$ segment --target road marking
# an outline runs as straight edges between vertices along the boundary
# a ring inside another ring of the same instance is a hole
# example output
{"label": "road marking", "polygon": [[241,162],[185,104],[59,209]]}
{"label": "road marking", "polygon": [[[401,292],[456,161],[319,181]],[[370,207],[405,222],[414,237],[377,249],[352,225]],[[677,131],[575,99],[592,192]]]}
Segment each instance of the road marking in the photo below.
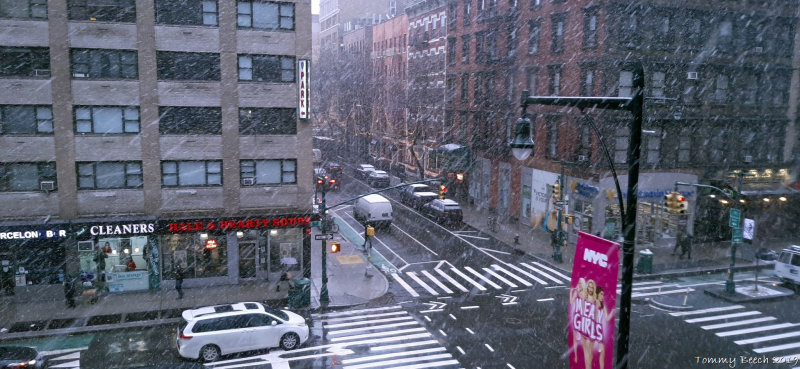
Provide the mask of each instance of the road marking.
{"label": "road marking", "polygon": [[449,317],[454,320],[458,320],[457,319],[453,314],[449,314]]}
{"label": "road marking", "polygon": [[402,229],[398,226],[394,224],[391,225],[396,228],[409,237],[414,241],[433,254],[437,256],[439,254],[435,252],[426,246],[421,242]]}
{"label": "road marking", "polygon": [[539,302],[554,301],[554,298],[544,298],[542,299],[537,299],[538,303]]}
{"label": "road marking", "polygon": [[412,365],[405,365],[396,367],[386,368],[389,369],[424,369],[436,367],[440,367],[452,365],[461,365],[458,361],[454,359],[450,359],[452,360],[447,360],[420,364]]}
{"label": "road marking", "polygon": [[558,276],[562,278],[568,283],[571,281],[571,277],[563,274],[560,272],[545,265],[538,262],[533,261],[531,263],[541,268],[549,271]]}
{"label": "road marking", "polygon": [[[361,232],[356,231],[351,225],[340,216],[341,222],[349,228],[360,238],[362,243],[364,239],[360,236]],[[385,261],[385,262],[391,266],[393,270],[398,270],[398,267],[392,263],[377,249],[373,248],[372,250],[378,253]],[[389,249],[393,254],[394,252],[392,249],[387,247],[385,244],[376,237],[375,239]],[[359,222],[348,213],[343,213],[347,216],[357,222]],[[395,253],[395,254],[403,263],[408,264],[405,260]]]}
{"label": "road marking", "polygon": [[424,316],[424,317],[428,322],[432,322],[431,318],[427,316]]}
{"label": "road marking", "polygon": [[424,270],[420,272],[447,293],[450,294],[455,293],[437,279],[426,270]]}
{"label": "road marking", "polygon": [[398,311],[396,312],[385,313],[379,314],[372,314],[365,316],[355,316],[339,318],[335,318],[321,319],[321,321],[328,323],[335,322],[350,321],[364,319],[370,319],[390,316],[403,315],[408,315],[407,311]]}
{"label": "road marking", "polygon": [[493,282],[470,267],[465,265],[464,269],[465,269],[474,275],[478,278],[484,281],[488,284],[496,289],[501,289],[503,288],[499,285]]}
{"label": "road marking", "polygon": [[[70,355],[74,355],[74,353],[79,353],[79,351],[89,350],[88,349],[88,346],[83,347],[73,348],[67,349],[63,349],[47,351],[40,351],[38,352],[44,356],[49,356],[62,354],[69,353]],[[58,357],[60,358],[55,358],[58,359],[62,359],[62,357]],[[63,359],[68,359],[64,357]]]}
{"label": "road marking", "polygon": [[408,351],[390,353],[350,359],[343,359],[341,364],[349,364],[360,363],[370,361],[381,360],[389,358],[393,358],[405,356],[409,356],[419,354],[424,354],[436,352],[442,352],[447,350],[442,346],[438,347],[423,349]]}
{"label": "road marking", "polygon": [[641,297],[659,295],[675,294],[682,293],[686,293],[691,292],[696,290],[690,288],[686,288],[684,289],[673,290],[656,292],[644,293],[634,293],[633,292],[632,297]]}
{"label": "road marking", "polygon": [[738,309],[745,308],[741,305],[732,305],[730,306],[725,306],[721,307],[698,310],[683,312],[678,312],[670,313],[670,315],[675,317],[682,316],[701,314],[715,312],[725,311]]}
{"label": "road marking", "polygon": [[[338,328],[343,327],[349,327],[357,325],[363,325],[379,323],[384,323],[400,321],[407,320],[413,320],[413,317],[409,316],[401,316],[403,317],[385,318],[386,319],[369,320],[358,322],[350,322],[334,324],[330,324],[324,325],[325,328],[330,329]],[[367,318],[373,318],[371,316]]]}
{"label": "road marking", "polygon": [[740,317],[756,315],[760,315],[761,313],[757,311],[747,311],[741,313],[727,314],[700,318],[690,319],[686,320],[687,323],[694,323],[710,321],[717,320],[721,320],[731,318],[736,318]]}
{"label": "road marking", "polygon": [[800,332],[789,332],[787,333],[779,334],[777,335],[765,336],[751,339],[735,341],[733,342],[739,345],[744,345],[780,339],[785,338],[800,336]]}
{"label": "road marking", "polygon": [[407,333],[425,332],[425,328],[420,327],[418,328],[414,328],[384,332],[380,332],[364,334],[339,337],[334,337],[329,340],[332,342],[337,342],[356,339],[369,338],[382,337],[396,335],[400,339],[405,339],[409,338],[403,335]]}
{"label": "road marking", "polygon": [[507,255],[511,255],[511,253],[497,250],[486,248],[480,248],[480,249],[488,252],[492,252]]}
{"label": "road marking", "polygon": [[532,266],[526,263],[519,263],[523,266],[553,281],[558,284],[560,284],[564,283],[564,282]]}
{"label": "road marking", "polygon": [[421,310],[420,313],[424,313],[422,314],[433,312],[441,312],[444,310],[442,309],[430,309],[428,310]]}
{"label": "road marking", "polygon": [[465,328],[465,330],[467,330],[470,334],[474,335],[475,333],[474,331],[469,328]]}
{"label": "road marking", "polygon": [[[656,289],[671,288],[678,287],[682,287],[684,286],[679,286],[675,284],[665,284],[661,285],[651,286],[637,287],[633,287],[632,290],[634,292],[648,290]],[[619,294],[621,293],[621,289],[617,289],[617,293]]]}
{"label": "road marking", "polygon": [[519,303],[517,302],[508,302],[504,303],[500,303],[503,305],[515,305]]}
{"label": "road marking", "polygon": [[531,287],[533,284],[524,279],[523,279],[503,268],[495,264],[492,264],[491,267],[498,271],[500,271],[504,273],[528,287]]}
{"label": "road marking", "polygon": [[518,286],[502,276],[496,273],[490,269],[485,267],[482,268],[482,269],[496,278],[500,280],[508,285],[513,288],[517,288]]}
{"label": "road marking", "polygon": [[405,288],[413,297],[419,297],[419,294],[407,283],[396,273],[393,273],[392,276],[397,282],[401,284],[401,286]]}
{"label": "road marking", "polygon": [[752,350],[758,353],[764,353],[778,351],[786,349],[796,348],[800,347],[800,342],[796,342],[792,343],[775,346],[773,346],[756,349]]}
{"label": "road marking", "polygon": [[509,263],[505,263],[505,265],[512,269],[513,269],[522,274],[527,276],[537,282],[543,285],[547,285],[549,284],[545,281],[537,277],[518,267],[514,265]]}
{"label": "road marking", "polygon": [[511,369],[517,369],[509,363],[506,363],[507,366]]}
{"label": "road marking", "polygon": [[480,306],[476,306],[472,305],[474,306],[463,306],[459,308],[463,310],[467,310],[478,309],[479,307]]}
{"label": "road marking", "polygon": [[[371,363],[357,365],[347,366],[343,366],[343,369],[363,369],[377,367],[384,367],[390,365],[402,364],[428,360],[435,360],[439,359],[452,358],[452,356],[448,353],[443,354],[431,355],[400,359],[388,360]],[[421,368],[429,367],[426,365],[431,365],[435,363],[427,363],[419,367]],[[403,365],[402,368],[410,368],[409,366]],[[457,363],[459,361],[451,360]]]}
{"label": "road marking", "polygon": [[430,294],[435,295],[439,295],[439,293],[424,282],[417,276],[415,272],[406,272],[406,274],[410,277],[416,282],[430,293]]}
{"label": "road marking", "polygon": [[[490,238],[483,237],[477,236],[468,235],[462,234],[455,234],[459,237],[465,237],[477,239],[484,240],[490,240]],[[491,250],[489,251],[493,251],[495,250]],[[481,248],[484,249],[485,251],[485,248]]]}
{"label": "road marking", "polygon": [[328,330],[328,335],[339,335],[349,333],[382,329],[393,328],[412,325],[418,325],[418,323],[412,319],[411,321],[396,323],[385,324],[381,325],[369,326],[348,329],[340,330]]}
{"label": "road marking", "polygon": [[441,335],[446,337],[448,335],[441,329],[437,330],[439,331]]}
{"label": "road marking", "polygon": [[482,291],[486,291],[487,289],[457,269],[452,267],[451,271],[452,271],[460,276],[464,279],[471,283],[475,286]]}
{"label": "road marking", "polygon": [[391,350],[399,348],[405,348],[412,347],[429,345],[434,344],[438,345],[440,343],[436,340],[427,340],[415,342],[405,343],[389,345],[374,347],[370,347],[369,351],[382,351]]}
{"label": "road marking", "polygon": [[443,271],[442,270],[437,268],[438,269],[433,269],[457,288],[463,291],[464,292],[469,292],[469,290],[459,283],[454,279],[448,275]]}
{"label": "road marking", "polygon": [[800,324],[784,323],[779,324],[745,329],[742,329],[731,331],[720,332],[716,333],[717,336],[722,337],[752,333],[772,330],[777,329],[781,329],[796,326]]}
{"label": "road marking", "polygon": [[702,329],[709,330],[738,326],[749,324],[762,322],[776,320],[776,317],[765,317],[761,318],[737,321],[733,322],[716,324],[713,325],[701,326]]}
{"label": "road marking", "polygon": [[75,361],[48,366],[50,368],[79,368],[80,366],[80,360],[75,360]]}
{"label": "road marking", "polygon": [[456,349],[463,355],[467,354],[465,352],[460,346],[456,346]]}
{"label": "road marking", "polygon": [[495,352],[495,350],[488,344],[484,344],[485,347],[491,352]]}
{"label": "road marking", "polygon": [[395,310],[402,308],[399,306],[391,306],[387,307],[373,308],[354,310],[350,310],[341,312],[321,314],[310,314],[314,318],[326,318],[331,316],[335,316],[337,318],[342,316],[346,316],[378,311]]}

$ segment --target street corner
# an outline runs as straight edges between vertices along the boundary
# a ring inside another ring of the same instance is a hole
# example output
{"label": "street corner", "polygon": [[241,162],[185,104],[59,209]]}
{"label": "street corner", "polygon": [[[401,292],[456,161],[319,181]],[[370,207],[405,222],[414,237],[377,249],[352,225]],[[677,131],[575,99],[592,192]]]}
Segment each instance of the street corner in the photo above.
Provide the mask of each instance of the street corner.
{"label": "street corner", "polygon": [[752,281],[748,283],[738,283],[735,288],[735,292],[731,293],[724,287],[719,287],[707,289],[703,292],[708,295],[730,302],[738,303],[745,302],[753,302],[778,299],[789,297],[795,295],[795,291],[784,287],[777,283],[756,283]]}
{"label": "street corner", "polygon": [[363,264],[364,260],[362,256],[357,254],[352,254],[348,255],[337,255],[335,258],[337,262],[341,265],[352,265]]}

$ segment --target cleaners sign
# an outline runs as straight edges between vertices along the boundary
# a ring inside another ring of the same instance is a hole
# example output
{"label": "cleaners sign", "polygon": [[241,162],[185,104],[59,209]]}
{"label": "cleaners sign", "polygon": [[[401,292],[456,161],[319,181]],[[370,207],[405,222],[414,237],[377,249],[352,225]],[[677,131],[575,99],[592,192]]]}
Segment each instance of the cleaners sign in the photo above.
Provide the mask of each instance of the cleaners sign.
{"label": "cleaners sign", "polygon": [[575,254],[570,293],[568,341],[570,369],[613,368],[614,330],[616,297],[619,263],[619,244],[579,231]]}

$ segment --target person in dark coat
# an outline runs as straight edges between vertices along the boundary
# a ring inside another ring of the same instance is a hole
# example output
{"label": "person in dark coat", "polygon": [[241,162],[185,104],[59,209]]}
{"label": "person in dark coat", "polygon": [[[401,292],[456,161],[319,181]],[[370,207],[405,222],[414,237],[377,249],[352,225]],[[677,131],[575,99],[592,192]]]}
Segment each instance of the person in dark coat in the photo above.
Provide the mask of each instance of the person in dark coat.
{"label": "person in dark coat", "polygon": [[691,259],[691,255],[692,241],[691,236],[687,235],[684,235],[680,240],[681,253],[679,257],[682,260],[683,256],[688,254],[688,259]]}
{"label": "person in dark coat", "polygon": [[72,308],[76,307],[75,299],[76,289],[75,282],[76,284],[75,278],[71,276],[66,276],[64,284],[64,290],[66,301],[67,307]]}
{"label": "person in dark coat", "polygon": [[178,265],[175,270],[175,286],[176,290],[178,293],[178,299],[182,299],[184,294],[183,291],[182,287],[184,276],[184,272],[182,266]]}

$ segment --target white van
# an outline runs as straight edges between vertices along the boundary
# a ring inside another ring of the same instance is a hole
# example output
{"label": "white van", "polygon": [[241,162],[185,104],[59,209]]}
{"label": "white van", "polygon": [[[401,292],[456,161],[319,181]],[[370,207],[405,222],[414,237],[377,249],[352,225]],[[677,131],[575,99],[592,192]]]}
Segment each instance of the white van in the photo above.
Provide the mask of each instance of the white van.
{"label": "white van", "polygon": [[796,285],[800,285],[800,246],[792,245],[789,248],[782,250],[775,264],[775,269],[774,274],[784,282],[787,283],[792,283]]}
{"label": "white van", "polygon": [[390,227],[392,220],[392,207],[390,202],[383,196],[376,194],[371,194],[358,199],[353,209],[353,215],[355,219],[372,225],[376,227]]}

